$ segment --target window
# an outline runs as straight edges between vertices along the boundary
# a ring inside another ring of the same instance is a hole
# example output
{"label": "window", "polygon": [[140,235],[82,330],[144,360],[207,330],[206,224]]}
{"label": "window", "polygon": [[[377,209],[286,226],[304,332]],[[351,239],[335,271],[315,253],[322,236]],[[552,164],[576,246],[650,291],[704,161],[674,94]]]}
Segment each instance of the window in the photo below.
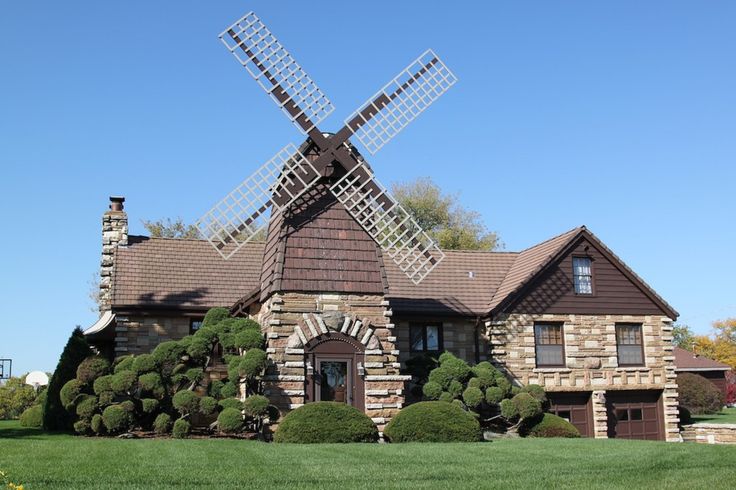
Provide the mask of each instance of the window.
{"label": "window", "polygon": [[413,325],[410,325],[410,352],[439,352],[442,348],[442,332],[441,325],[435,324],[417,324]]}
{"label": "window", "polygon": [[644,366],[641,324],[616,324],[616,334],[618,358],[618,362],[619,366]]}
{"label": "window", "polygon": [[573,269],[574,289],[576,294],[590,295],[593,293],[592,284],[592,262],[590,257],[573,257]]}
{"label": "window", "polygon": [[551,366],[565,366],[564,357],[563,328],[562,324],[556,323],[546,323],[544,324],[535,324],[535,340],[536,364],[538,367]]}
{"label": "window", "polygon": [[194,333],[202,327],[203,321],[202,319],[197,319],[194,318],[190,319],[190,334]]}

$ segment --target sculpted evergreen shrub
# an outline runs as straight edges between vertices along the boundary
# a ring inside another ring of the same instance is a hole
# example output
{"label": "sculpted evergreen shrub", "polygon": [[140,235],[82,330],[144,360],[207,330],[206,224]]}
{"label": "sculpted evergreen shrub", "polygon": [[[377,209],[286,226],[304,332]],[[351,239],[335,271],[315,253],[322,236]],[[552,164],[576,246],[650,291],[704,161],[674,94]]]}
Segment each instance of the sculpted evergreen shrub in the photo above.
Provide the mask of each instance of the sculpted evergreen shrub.
{"label": "sculpted evergreen shrub", "polygon": [[75,432],[82,435],[89,434],[91,430],[91,424],[89,419],[81,418],[74,422],[73,427]]}
{"label": "sculpted evergreen shrub", "polygon": [[180,418],[175,421],[172,431],[172,437],[181,439],[184,438],[188,438],[191,432],[191,425],[186,419]]}
{"label": "sculpted evergreen shrub", "polygon": [[223,308],[213,308],[209,310],[205,315],[203,321],[202,328],[214,326],[222,321],[230,318],[230,314],[227,308]]}
{"label": "sculpted evergreen shrub", "polygon": [[216,412],[218,404],[217,400],[215,398],[208,396],[200,398],[198,408],[199,412],[204,415],[210,415]]}
{"label": "sculpted evergreen shrub", "polygon": [[108,432],[115,434],[124,432],[128,430],[131,422],[130,413],[118,404],[109,406],[103,411],[102,416],[104,425]]}
{"label": "sculpted evergreen shrub", "polygon": [[463,401],[467,407],[472,408],[476,408],[483,402],[484,398],[483,392],[478,388],[473,387],[469,387],[462,393],[462,397]]}
{"label": "sculpted evergreen shrub", "polygon": [[58,394],[61,404],[65,409],[71,411],[74,407],[74,403],[77,397],[80,395],[82,386],[80,382],[76,379],[72,379],[65,383],[61,389]]}
{"label": "sculpted evergreen shrub", "polygon": [[378,432],[376,427],[367,415],[355,408],[344,403],[332,402],[314,402],[302,406],[294,410],[285,416],[279,425],[274,437],[274,442],[281,443],[339,443],[362,442],[375,442],[378,438]]}
{"label": "sculpted evergreen shrub", "polygon": [[150,372],[140,376],[138,379],[138,384],[143,392],[150,394],[159,399],[165,397],[166,391],[161,377],[162,376],[155,372]]}
{"label": "sculpted evergreen shrub", "polygon": [[438,400],[443,391],[441,386],[436,382],[430,381],[424,384],[422,390],[425,397],[430,400]]}
{"label": "sculpted evergreen shrub", "polygon": [[122,371],[129,371],[133,369],[134,357],[133,355],[126,355],[128,356],[119,357],[115,362],[114,369],[114,373],[118,373]]}
{"label": "sculpted evergreen shrub", "polygon": [[528,393],[523,392],[514,396],[511,401],[516,407],[519,418],[524,419],[534,417],[538,415],[542,412],[542,407],[540,401],[535,398]]}
{"label": "sculpted evergreen shrub", "polygon": [[244,423],[243,417],[240,412],[240,411],[234,408],[225,408],[219,415],[217,420],[219,431],[230,434],[238,433],[242,430]]}
{"label": "sculpted evergreen shrub", "polygon": [[520,428],[520,433],[525,436],[550,438],[554,437],[571,438],[580,438],[580,432],[568,421],[558,416],[548,413],[544,413],[526,420]]}
{"label": "sculpted evergreen shrub", "polygon": [[238,388],[236,384],[231,381],[227,381],[229,382],[224,383],[222,387],[220,392],[220,396],[224,398],[229,398],[237,396],[238,392]]}
{"label": "sculpted evergreen shrub", "polygon": [[712,382],[702,376],[690,373],[681,373],[677,375],[677,381],[680,404],[689,410],[693,414],[710,414],[717,413],[724,407],[724,397],[722,391],[717,388]]}
{"label": "sculpted evergreen shrub", "polygon": [[156,399],[147,398],[141,400],[141,405],[143,413],[151,414],[158,410],[159,406],[159,401]]}
{"label": "sculpted evergreen shrub", "polygon": [[264,344],[264,339],[263,335],[260,331],[260,329],[252,328],[247,328],[233,336],[234,346],[238,348],[247,350],[252,349],[261,349]]}
{"label": "sculpted evergreen shrub", "polygon": [[157,367],[155,360],[151,354],[139,354],[141,355],[135,356],[132,367],[132,371],[136,374],[140,376],[142,374],[154,371],[156,371]]}
{"label": "sculpted evergreen shrub", "polygon": [[238,410],[242,410],[243,404],[239,399],[233,398],[226,398],[218,402],[219,406],[223,409],[230,408],[234,408]]}
{"label": "sculpted evergreen shrub", "polygon": [[100,435],[104,433],[105,429],[103,419],[101,414],[95,414],[92,418],[90,424],[90,428],[95,434]]}
{"label": "sculpted evergreen shrub", "polygon": [[498,405],[503,400],[505,395],[502,389],[496,386],[491,386],[486,389],[485,396],[486,402],[492,405]]}
{"label": "sculpted evergreen shrub", "polygon": [[448,403],[428,401],[416,403],[403,408],[389,423],[384,429],[384,433],[391,442],[472,442],[479,441],[481,437],[481,432],[479,423],[474,416],[454,403]]}
{"label": "sculpted evergreen shrub", "polygon": [[259,395],[250,395],[243,403],[243,408],[245,415],[254,418],[266,416],[268,414],[269,400],[265,396]]}
{"label": "sculpted evergreen shrub", "polygon": [[80,399],[76,404],[76,414],[82,419],[90,420],[94,414],[97,409],[97,397],[90,395],[80,395]]}
{"label": "sculpted evergreen shrub", "polygon": [[72,333],[61,355],[55,371],[51,378],[47,392],[47,396],[43,413],[43,427],[47,430],[70,430],[73,424],[72,415],[66,409],[60,398],[60,391],[65,384],[76,377],[76,372],[79,365],[83,360],[92,354],[91,349],[88,344],[81,329],[77,326]]}
{"label": "sculpted evergreen shrub", "polygon": [[25,410],[20,417],[20,424],[22,427],[33,428],[41,428],[43,424],[43,407],[40,405],[33,405]]}
{"label": "sculpted evergreen shrub", "polygon": [[132,370],[125,370],[115,373],[110,380],[110,385],[113,392],[120,395],[126,394],[133,390],[137,382],[137,374]]}
{"label": "sculpted evergreen shrub", "polygon": [[172,420],[170,414],[162,413],[157,416],[153,424],[153,426],[155,433],[161,435],[169,433],[171,430],[172,424]]}
{"label": "sculpted evergreen shrub", "polygon": [[89,384],[101,376],[107,374],[110,370],[110,363],[104,358],[97,356],[91,356],[81,362],[77,369],[76,379],[82,384]]}
{"label": "sculpted evergreen shrub", "polygon": [[94,380],[93,386],[93,390],[96,395],[98,395],[103,392],[112,391],[112,383],[113,375],[104,375]]}
{"label": "sculpted evergreen shrub", "polygon": [[174,395],[172,400],[174,408],[183,415],[191,414],[197,411],[199,403],[199,398],[194,392],[187,390],[183,390],[178,392]]}

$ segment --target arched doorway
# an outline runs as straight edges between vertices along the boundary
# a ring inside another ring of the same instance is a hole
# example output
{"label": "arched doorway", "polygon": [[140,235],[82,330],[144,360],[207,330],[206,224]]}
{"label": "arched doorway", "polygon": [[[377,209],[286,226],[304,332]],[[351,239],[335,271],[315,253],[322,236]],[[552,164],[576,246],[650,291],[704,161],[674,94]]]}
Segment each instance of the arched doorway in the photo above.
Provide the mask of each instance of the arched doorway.
{"label": "arched doorway", "polygon": [[361,373],[364,360],[364,349],[362,344],[352,337],[336,332],[330,332],[310,341],[305,347],[306,364],[307,368],[305,399],[305,403],[316,401],[333,401],[346,403],[364,411],[364,383]]}

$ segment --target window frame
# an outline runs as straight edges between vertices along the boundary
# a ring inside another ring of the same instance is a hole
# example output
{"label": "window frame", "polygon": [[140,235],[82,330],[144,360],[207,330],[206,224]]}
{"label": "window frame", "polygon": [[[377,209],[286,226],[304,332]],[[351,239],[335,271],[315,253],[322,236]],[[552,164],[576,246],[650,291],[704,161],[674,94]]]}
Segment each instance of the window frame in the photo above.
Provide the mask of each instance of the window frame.
{"label": "window frame", "polygon": [[[202,328],[202,324],[204,319],[203,317],[190,317],[189,320],[189,334],[192,335],[198,330]],[[199,327],[196,329],[194,329],[194,323],[198,323],[196,322],[200,323]]]}
{"label": "window frame", "polygon": [[[566,368],[567,366],[566,360],[565,333],[564,322],[534,322],[533,329],[534,327],[535,366],[539,368]],[[556,346],[559,345],[561,352],[561,364],[541,364],[539,358],[539,346]],[[560,344],[542,344],[539,342],[538,327],[558,327],[560,331]]]}
{"label": "window frame", "polygon": [[[444,349],[444,343],[443,326],[441,322],[413,322],[409,324],[409,351],[411,354],[432,353],[441,353]],[[438,348],[430,350],[427,347],[427,327],[437,327],[438,344]],[[414,329],[418,329],[422,328],[422,342],[423,346],[422,350],[416,350],[413,348],[412,341],[413,337],[412,333]]]}
{"label": "window frame", "polygon": [[[621,322],[615,324],[615,332],[617,355],[617,362],[619,367],[646,367],[646,362],[644,344],[643,325],[640,323]],[[638,363],[623,363],[621,360],[621,345],[628,346],[634,346],[638,345],[640,348],[641,361]],[[619,341],[619,329],[624,328],[630,328],[635,326],[639,331],[640,344],[621,344]]]}
{"label": "window frame", "polygon": [[[593,265],[593,258],[588,255],[573,255],[571,260],[572,268],[573,291],[576,296],[580,296],[589,297],[595,296],[594,274]],[[590,276],[576,274],[576,270],[575,263],[576,259],[584,259],[589,261]],[[590,277],[590,292],[578,292],[576,278],[579,277]]]}

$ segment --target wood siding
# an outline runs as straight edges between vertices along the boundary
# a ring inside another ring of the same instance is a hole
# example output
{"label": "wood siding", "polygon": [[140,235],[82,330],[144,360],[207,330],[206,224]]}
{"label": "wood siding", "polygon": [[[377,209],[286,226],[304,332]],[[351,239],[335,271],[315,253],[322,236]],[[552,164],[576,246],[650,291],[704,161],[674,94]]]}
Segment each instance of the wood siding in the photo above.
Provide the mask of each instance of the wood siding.
{"label": "wood siding", "polygon": [[[581,237],[571,251],[534,282],[520,295],[520,299],[511,305],[509,311],[513,313],[542,314],[650,315],[666,314],[640,288],[631,281],[589,241]],[[572,257],[585,256],[592,258],[593,295],[579,295],[574,293]]]}

